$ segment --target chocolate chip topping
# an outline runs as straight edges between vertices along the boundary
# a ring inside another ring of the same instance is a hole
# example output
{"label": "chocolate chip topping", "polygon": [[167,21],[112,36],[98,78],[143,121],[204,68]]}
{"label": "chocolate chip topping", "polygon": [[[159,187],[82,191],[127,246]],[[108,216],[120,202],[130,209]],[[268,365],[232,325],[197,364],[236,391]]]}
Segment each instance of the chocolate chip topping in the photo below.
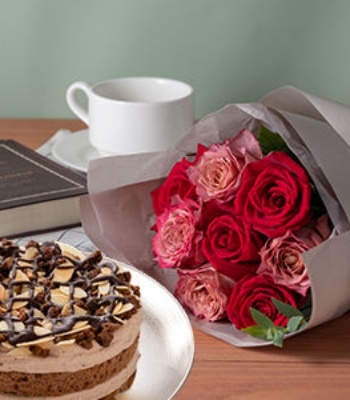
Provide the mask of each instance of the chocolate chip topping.
{"label": "chocolate chip topping", "polygon": [[104,260],[100,250],[86,257],[79,257],[56,242],[47,242],[40,244],[34,241],[28,242],[24,250],[11,241],[3,240],[0,245],[0,347],[7,344],[8,348],[26,346],[29,350],[41,355],[45,354],[36,347],[44,342],[50,341],[57,345],[73,341],[88,349],[92,347],[92,340],[96,340],[101,346],[108,346],[113,337],[112,332],[124,323],[140,306],[139,297],[139,288],[130,284],[130,273],[122,271],[117,264],[109,260]]}

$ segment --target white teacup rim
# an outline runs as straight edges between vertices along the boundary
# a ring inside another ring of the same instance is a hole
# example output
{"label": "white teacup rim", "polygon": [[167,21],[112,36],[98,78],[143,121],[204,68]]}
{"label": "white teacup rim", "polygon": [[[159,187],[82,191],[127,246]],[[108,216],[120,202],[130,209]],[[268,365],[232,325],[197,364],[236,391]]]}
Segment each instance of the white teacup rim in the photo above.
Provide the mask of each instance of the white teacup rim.
{"label": "white teacup rim", "polygon": [[[193,94],[193,87],[185,82],[170,78],[145,76],[129,76],[100,81],[92,85],[91,86],[91,94],[107,101],[110,101],[124,103],[149,104],[153,104],[170,103],[175,101],[179,101]],[[145,85],[145,90],[149,85],[149,89],[155,90],[156,86],[167,85],[172,91],[170,94],[165,91],[162,92],[162,96],[161,98],[158,91],[157,98],[155,93],[150,90],[144,92],[142,96],[149,96],[148,99],[141,98],[140,87],[140,83]],[[118,97],[111,94],[111,90],[116,89],[118,85]],[[130,93],[131,85],[135,85],[134,93]],[[123,94],[122,90],[128,91]]]}

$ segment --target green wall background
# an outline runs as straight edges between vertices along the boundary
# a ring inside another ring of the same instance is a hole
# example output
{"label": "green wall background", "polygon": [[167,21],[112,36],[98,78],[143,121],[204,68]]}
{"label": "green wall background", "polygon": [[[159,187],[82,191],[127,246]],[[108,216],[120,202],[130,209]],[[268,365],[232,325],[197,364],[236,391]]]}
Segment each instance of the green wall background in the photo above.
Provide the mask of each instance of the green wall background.
{"label": "green wall background", "polygon": [[115,77],[141,75],[170,77],[187,81],[195,88],[196,117],[199,118],[229,103],[257,101],[261,96],[280,86],[291,84],[301,89],[345,103],[350,105],[350,0],[94,0],[0,0],[0,118],[74,118],[65,101],[65,90],[71,82],[82,79],[91,83]]}

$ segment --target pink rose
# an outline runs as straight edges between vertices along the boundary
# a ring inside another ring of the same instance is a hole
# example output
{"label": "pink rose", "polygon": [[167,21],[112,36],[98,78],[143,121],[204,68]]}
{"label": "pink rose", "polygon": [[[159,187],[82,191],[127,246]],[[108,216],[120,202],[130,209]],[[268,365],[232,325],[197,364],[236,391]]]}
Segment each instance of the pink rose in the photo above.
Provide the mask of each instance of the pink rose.
{"label": "pink rose", "polygon": [[203,260],[200,249],[200,243],[202,238],[202,234],[197,228],[199,213],[199,205],[192,201],[188,200],[186,202],[182,202],[165,211],[161,216],[157,217],[156,222],[156,234],[152,241],[153,247],[157,262],[161,268],[193,268],[199,265]]}
{"label": "pink rose", "polygon": [[[204,207],[206,211],[202,217],[203,220],[209,219],[208,214],[213,216],[205,231],[205,235],[202,244],[203,253],[207,259],[217,271],[227,276],[236,281],[241,279],[245,276],[254,274],[260,263],[259,251],[263,243],[258,233],[251,230],[249,225],[245,224],[244,220],[233,214],[226,211],[224,206],[221,210],[214,207]],[[215,203],[209,201],[208,206]]]}
{"label": "pink rose", "polygon": [[289,231],[283,236],[268,240],[265,244],[260,253],[262,262],[257,273],[270,275],[274,282],[277,284],[285,286],[305,296],[310,286],[310,280],[302,257],[302,253],[317,245],[329,237],[330,233],[327,216],[323,216],[316,221],[315,227],[306,227],[301,229],[294,234]]}
{"label": "pink rose", "polygon": [[214,199],[219,201],[226,202],[232,199],[236,192],[240,183],[241,173],[247,163],[263,158],[259,144],[252,133],[244,129],[233,139],[224,142],[220,144],[211,145],[207,151],[199,157],[196,164],[188,168],[188,175],[190,179],[197,187],[197,193],[203,201],[208,201]]}
{"label": "pink rose", "polygon": [[227,314],[230,321],[239,329],[245,328],[256,324],[251,314],[250,308],[254,308],[266,315],[278,326],[286,326],[289,319],[278,311],[272,301],[272,297],[296,308],[302,305],[305,300],[297,293],[284,286],[278,285],[274,283],[270,276],[264,275],[257,275],[248,279],[244,279],[236,283],[233,288],[227,307]]}
{"label": "pink rose", "polygon": [[196,316],[207,321],[216,321],[226,317],[226,308],[231,291],[233,286],[233,282],[227,278],[219,274],[208,264],[194,270],[179,270],[179,279],[176,284],[175,295],[181,304],[192,312]]}

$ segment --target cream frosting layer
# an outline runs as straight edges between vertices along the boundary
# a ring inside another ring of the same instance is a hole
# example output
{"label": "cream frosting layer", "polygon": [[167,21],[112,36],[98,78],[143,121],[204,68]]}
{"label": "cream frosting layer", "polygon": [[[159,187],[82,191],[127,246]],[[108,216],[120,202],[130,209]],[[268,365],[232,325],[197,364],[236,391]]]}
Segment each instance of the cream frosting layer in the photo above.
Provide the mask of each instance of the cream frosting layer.
{"label": "cream frosting layer", "polygon": [[[126,323],[114,332],[113,340],[108,347],[102,347],[94,341],[91,349],[87,350],[76,344],[60,346],[53,345],[50,349],[50,355],[45,358],[39,358],[33,355],[19,356],[10,355],[6,352],[0,352],[0,370],[5,372],[14,371],[29,373],[46,373],[73,372],[92,367],[102,363],[114,357],[133,344],[140,332],[140,327],[142,320],[142,309],[139,309]],[[83,399],[88,399],[88,396]]]}
{"label": "cream frosting layer", "polygon": [[61,396],[25,396],[25,397],[0,393],[0,400],[17,400],[21,399],[32,400],[97,400],[111,393],[122,385],[132,375],[136,369],[137,363],[139,357],[139,353],[137,351],[127,366],[121,371],[108,380],[90,389],[63,395]]}

